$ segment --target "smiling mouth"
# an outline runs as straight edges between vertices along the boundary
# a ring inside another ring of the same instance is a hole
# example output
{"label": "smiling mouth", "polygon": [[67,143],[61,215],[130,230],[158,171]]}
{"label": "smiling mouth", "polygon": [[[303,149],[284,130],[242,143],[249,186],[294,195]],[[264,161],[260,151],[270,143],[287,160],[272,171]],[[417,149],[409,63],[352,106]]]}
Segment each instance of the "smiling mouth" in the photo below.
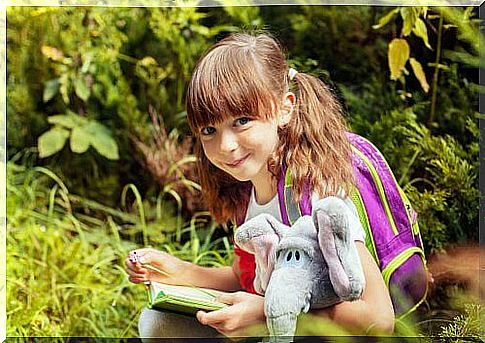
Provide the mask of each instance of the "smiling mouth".
{"label": "smiling mouth", "polygon": [[226,165],[233,168],[242,165],[250,155],[251,154],[247,154],[247,155],[240,159],[234,161],[230,163],[226,163]]}

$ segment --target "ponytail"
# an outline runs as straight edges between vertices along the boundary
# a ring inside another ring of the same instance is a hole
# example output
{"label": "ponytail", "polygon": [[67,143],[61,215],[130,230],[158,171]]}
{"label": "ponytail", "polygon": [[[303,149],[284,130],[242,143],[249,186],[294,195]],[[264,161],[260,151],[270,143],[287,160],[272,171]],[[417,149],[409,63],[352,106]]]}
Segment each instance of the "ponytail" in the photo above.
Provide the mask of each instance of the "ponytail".
{"label": "ponytail", "polygon": [[281,143],[279,151],[283,157],[283,161],[292,173],[293,179],[293,191],[297,201],[301,201],[301,195],[306,184],[321,197],[342,195],[342,191],[346,194],[350,194],[350,188],[354,181],[351,157],[351,147],[346,135],[347,128],[344,118],[342,107],[330,88],[330,87],[314,76],[302,73],[297,73],[290,82],[291,89],[295,92],[297,101],[295,105],[292,119],[286,128],[284,134],[280,135]]}

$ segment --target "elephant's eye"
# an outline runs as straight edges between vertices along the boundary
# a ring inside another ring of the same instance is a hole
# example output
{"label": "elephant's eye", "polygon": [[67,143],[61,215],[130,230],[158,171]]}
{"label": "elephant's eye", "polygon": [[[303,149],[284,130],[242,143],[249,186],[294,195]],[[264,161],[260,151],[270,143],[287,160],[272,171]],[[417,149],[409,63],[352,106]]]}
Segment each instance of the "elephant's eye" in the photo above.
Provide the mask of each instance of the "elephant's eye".
{"label": "elephant's eye", "polygon": [[300,255],[299,251],[296,251],[295,254],[295,258],[298,262],[300,259]]}
{"label": "elephant's eye", "polygon": [[290,261],[292,257],[292,251],[290,251],[287,256],[287,259],[285,260]]}

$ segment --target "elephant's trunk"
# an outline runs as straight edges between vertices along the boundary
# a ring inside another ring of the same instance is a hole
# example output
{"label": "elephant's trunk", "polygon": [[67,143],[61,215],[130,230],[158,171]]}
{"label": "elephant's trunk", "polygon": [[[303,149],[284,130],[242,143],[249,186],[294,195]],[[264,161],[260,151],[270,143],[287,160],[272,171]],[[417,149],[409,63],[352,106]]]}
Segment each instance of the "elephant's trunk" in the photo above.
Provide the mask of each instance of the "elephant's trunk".
{"label": "elephant's trunk", "polygon": [[291,338],[288,340],[283,337],[277,342],[291,342],[296,329],[297,319],[298,315],[302,312],[308,312],[310,305],[311,290],[310,275],[309,271],[301,268],[279,268],[274,270],[265,294],[265,313],[267,320],[267,324],[271,337],[285,336]]}
{"label": "elephant's trunk", "polygon": [[297,319],[297,314],[289,313],[290,314],[285,314],[275,317],[267,317],[267,325],[269,332],[271,336],[271,342],[280,343],[292,342],[293,340],[294,333],[296,329]]}

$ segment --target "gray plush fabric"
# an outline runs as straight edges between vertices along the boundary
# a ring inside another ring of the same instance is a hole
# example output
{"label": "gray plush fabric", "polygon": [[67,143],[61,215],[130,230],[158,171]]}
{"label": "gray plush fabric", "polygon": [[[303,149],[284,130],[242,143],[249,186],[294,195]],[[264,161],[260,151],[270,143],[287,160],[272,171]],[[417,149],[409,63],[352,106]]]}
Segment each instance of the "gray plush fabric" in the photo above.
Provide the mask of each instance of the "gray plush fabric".
{"label": "gray plush fabric", "polygon": [[243,249],[255,255],[256,265],[255,290],[265,295],[265,313],[270,334],[273,338],[283,337],[290,342],[294,334],[298,315],[302,312],[306,312],[311,308],[324,308],[345,300],[351,301],[359,298],[365,286],[365,279],[355,243],[350,237],[349,220],[350,210],[340,198],[328,197],[317,202],[311,216],[303,216],[297,220],[291,228],[279,222],[270,215],[262,214],[250,220],[237,229],[235,242]]}

